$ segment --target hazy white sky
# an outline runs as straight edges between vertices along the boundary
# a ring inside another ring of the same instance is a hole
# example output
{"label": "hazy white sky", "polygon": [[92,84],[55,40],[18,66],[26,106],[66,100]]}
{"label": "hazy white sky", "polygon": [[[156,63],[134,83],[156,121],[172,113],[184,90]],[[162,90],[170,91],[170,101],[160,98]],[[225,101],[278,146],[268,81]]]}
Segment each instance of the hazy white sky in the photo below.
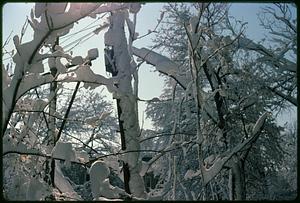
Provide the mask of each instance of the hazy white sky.
{"label": "hazy white sky", "polygon": [[[34,7],[34,3],[6,3],[3,7],[3,16],[2,39],[4,43],[8,36],[12,32],[12,36],[17,34],[20,35],[22,27],[25,21],[26,16],[30,16],[30,9]],[[230,15],[231,15],[242,21],[248,22],[247,35],[257,41],[264,37],[262,30],[259,26],[259,23],[257,19],[257,14],[260,8],[265,4],[257,3],[253,4],[245,3],[232,3],[230,11]],[[158,97],[162,92],[163,84],[163,78],[159,76],[157,72],[154,72],[154,67],[146,64],[140,67],[139,72],[139,97],[143,99],[150,99],[154,97]],[[160,15],[160,10],[162,9],[163,3],[146,3],[138,14],[137,25],[136,31],[141,35],[147,33],[149,29],[153,29],[155,26]],[[92,68],[95,72],[106,76],[103,60],[103,52],[104,46],[103,37],[104,31],[98,35],[96,35],[85,42],[77,46],[73,51],[73,55],[81,55],[85,56],[88,50],[92,48],[98,48],[100,57],[94,62]],[[149,35],[148,37],[135,41],[133,46],[139,47],[137,48],[151,46],[151,38],[154,38],[154,35]],[[89,18],[85,18],[75,25],[71,32],[75,32],[95,21],[95,19]],[[83,35],[92,31],[92,29],[75,36],[75,37],[70,40],[64,42],[64,38],[60,40],[62,47]],[[280,123],[283,123],[287,120],[292,120],[296,118],[295,112],[293,113],[287,113],[282,117],[285,119],[280,119]],[[30,26],[28,26],[28,30],[22,41],[28,41],[32,39],[32,32]],[[146,104],[140,101],[139,105],[140,123],[141,123],[143,112],[145,110]],[[151,122],[146,120],[143,127],[147,128],[151,127]],[[12,41],[6,48],[10,51],[14,48]],[[8,57],[4,55],[4,64],[10,62],[10,59],[5,59]],[[112,96],[108,94],[108,99],[112,99]],[[98,20],[93,26],[99,24]]]}

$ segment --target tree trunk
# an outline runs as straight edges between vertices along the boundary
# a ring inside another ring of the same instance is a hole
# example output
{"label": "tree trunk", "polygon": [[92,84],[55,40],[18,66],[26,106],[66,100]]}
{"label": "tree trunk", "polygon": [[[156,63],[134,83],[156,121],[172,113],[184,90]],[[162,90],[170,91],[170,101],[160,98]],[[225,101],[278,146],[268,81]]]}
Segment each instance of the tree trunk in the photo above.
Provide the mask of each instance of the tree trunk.
{"label": "tree trunk", "polygon": [[[114,51],[114,57],[116,68],[118,73],[116,77],[120,78],[119,79],[118,88],[120,92],[120,95],[118,95],[118,100],[120,116],[120,120],[119,120],[122,124],[125,141],[122,146],[125,147],[125,151],[136,151],[140,150],[139,138],[140,130],[138,119],[137,104],[136,98],[133,94],[132,83],[132,74],[131,72],[132,68],[130,63],[131,59],[128,50],[127,42],[124,30],[125,17],[125,13],[122,11],[118,11],[112,13],[110,21],[111,25],[109,29],[105,34],[105,41],[106,45],[112,46]],[[140,171],[139,152],[125,153],[123,160],[125,164],[123,166],[128,166],[129,172],[124,179],[129,182],[130,191],[134,196],[143,198],[146,197],[144,183],[142,178],[139,173]],[[123,169],[126,170],[126,167]]]}
{"label": "tree trunk", "polygon": [[233,161],[232,166],[229,173],[229,199],[232,200],[245,200],[245,186],[244,169],[242,161],[240,159],[236,161]]}
{"label": "tree trunk", "polygon": [[[50,114],[49,121],[49,127],[48,146],[51,146],[51,149],[54,148],[56,141],[56,120],[54,116],[53,115],[55,114],[56,110],[57,96],[56,98],[57,82],[53,81],[55,82],[50,83],[50,95],[54,95],[49,105],[49,116]],[[50,164],[50,177],[53,188],[55,185],[54,181],[55,179],[55,160],[53,159],[51,159]],[[57,68],[51,68],[50,71],[52,76],[55,77],[57,73]],[[56,41],[52,49],[54,53],[55,50],[55,45],[58,45],[59,43],[59,39],[57,36]]]}
{"label": "tree trunk", "polygon": [[229,200],[231,200],[232,202],[233,198],[233,178],[232,169],[229,169],[228,185],[229,196]]}
{"label": "tree trunk", "polygon": [[[124,130],[123,121],[121,119],[122,111],[120,105],[120,99],[117,99],[117,107],[118,117],[119,127],[121,138],[121,149],[125,151],[126,149],[125,131]],[[129,167],[127,163],[123,162],[123,166],[124,182],[124,187],[126,193],[131,194],[130,188],[129,186],[130,174]],[[112,76],[117,76],[115,75],[114,75]]]}

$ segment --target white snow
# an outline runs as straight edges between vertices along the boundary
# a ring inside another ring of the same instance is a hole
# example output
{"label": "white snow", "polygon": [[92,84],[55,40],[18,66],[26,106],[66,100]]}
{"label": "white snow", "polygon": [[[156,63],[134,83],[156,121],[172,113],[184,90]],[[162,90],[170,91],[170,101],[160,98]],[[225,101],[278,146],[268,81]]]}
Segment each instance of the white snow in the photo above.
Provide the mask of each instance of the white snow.
{"label": "white snow", "polygon": [[[119,157],[117,156],[107,156],[109,157],[105,157],[103,160],[107,166],[111,169],[123,180],[123,175],[121,173],[121,166],[119,161]],[[113,145],[113,142],[110,143]],[[105,141],[107,141],[106,139]],[[119,145],[118,147],[120,147]]]}
{"label": "white snow", "polygon": [[125,19],[126,21],[126,23],[128,27],[130,34],[134,34],[135,28],[134,24],[129,17],[128,15]]}
{"label": "white snow", "polygon": [[46,4],[46,8],[47,12],[49,12],[51,14],[59,14],[64,13],[67,6],[67,3],[63,3],[59,2],[61,3],[48,3]]}
{"label": "white snow", "polygon": [[198,18],[200,17],[194,16],[192,17],[191,17],[189,21],[190,25],[190,33],[196,33],[196,26],[200,19]]}
{"label": "white snow", "polygon": [[185,174],[184,177],[185,180],[188,180],[198,176],[201,174],[201,170],[197,170],[195,173],[194,171],[189,169]]}
{"label": "white snow", "polygon": [[204,159],[204,163],[207,167],[208,166],[212,165],[216,158],[214,154],[213,154],[209,156]]}
{"label": "white snow", "polygon": [[20,40],[18,35],[15,35],[13,38],[14,45],[17,47],[20,45]]}
{"label": "white snow", "polygon": [[108,167],[101,161],[97,161],[93,163],[90,169],[91,188],[94,199],[95,198],[97,198],[101,196],[101,185],[103,181],[107,178],[110,172]]}
{"label": "white snow", "polygon": [[[27,74],[22,81],[20,86],[18,90],[18,93],[16,99],[19,99],[20,95],[21,96],[28,91],[33,88],[39,86],[48,82],[48,83],[53,81],[53,78],[51,74],[44,75],[44,76],[37,74]],[[9,88],[6,90],[11,91],[13,91]]]}
{"label": "white snow", "polygon": [[13,188],[13,192],[9,193],[8,194],[9,201],[10,200],[26,200],[26,196],[28,184],[29,184],[28,179],[25,175],[23,171],[18,171],[17,176],[16,174],[12,180],[12,183],[11,188]]}
{"label": "white snow", "polygon": [[48,65],[50,69],[53,68],[55,68],[56,64],[55,58],[54,57],[50,57],[49,59],[48,57]]}
{"label": "white snow", "polygon": [[[85,81],[83,82],[89,81],[93,83],[98,86],[102,85],[106,85],[107,89],[111,92],[118,92],[117,88],[114,85],[116,79],[108,79],[101,75],[95,74],[92,71],[89,66],[81,66],[72,74],[73,73],[60,74],[56,81],[63,82],[72,82]],[[17,100],[25,93],[31,89],[40,85],[52,82],[54,79],[51,74],[39,75],[41,74],[27,74],[22,81],[17,94],[16,99]],[[12,98],[15,87],[16,80],[13,80],[8,88],[3,90],[3,120],[8,115],[9,109],[12,105]]]}
{"label": "white snow", "polygon": [[107,45],[113,46],[114,42],[114,39],[118,39],[115,37],[114,38],[115,34],[114,32],[110,31],[110,28],[104,35],[104,44]]}
{"label": "white snow", "polygon": [[58,73],[66,73],[67,69],[66,69],[65,65],[62,64],[60,56],[59,58],[58,56],[55,60],[55,62]]}
{"label": "white snow", "polygon": [[8,151],[12,151],[14,150],[17,143],[18,142],[14,139],[11,139],[13,138],[9,135],[7,134],[2,138],[3,142],[3,153],[7,152]]}
{"label": "white snow", "polygon": [[10,84],[11,82],[11,78],[9,77],[7,72],[3,64],[2,67],[2,87],[3,89],[7,88]]}
{"label": "white snow", "polygon": [[78,162],[79,161],[81,163],[85,163],[89,161],[89,156],[87,152],[83,151],[75,151],[75,155]]}
{"label": "white snow", "polygon": [[108,27],[109,27],[109,23],[105,23],[107,22],[103,23],[104,24],[99,26],[101,27],[99,27],[93,31],[95,34],[99,34],[99,32],[103,30]]}
{"label": "white snow", "polygon": [[262,126],[263,126],[264,123],[266,119],[269,114],[269,112],[265,112],[262,116],[261,115],[255,124],[252,131],[252,135],[254,135],[260,131]]}
{"label": "white snow", "polygon": [[87,81],[89,81],[89,79],[94,78],[94,74],[92,70],[91,70],[89,66],[83,65],[81,66],[79,66],[79,67],[75,72],[77,76],[80,80]]}
{"label": "white snow", "polygon": [[63,175],[63,174],[60,167],[59,161],[55,161],[55,175],[54,179],[55,185],[59,190],[67,196],[73,198],[77,200],[82,200],[81,196],[77,194],[74,190],[72,186]]}
{"label": "white snow", "polygon": [[88,52],[88,56],[86,57],[90,60],[96,60],[94,59],[98,58],[99,54],[98,53],[98,49],[96,48],[92,48],[94,49],[90,49]]}
{"label": "white snow", "polygon": [[96,198],[95,200],[102,201],[123,201],[123,199],[119,199],[117,198],[111,199],[103,197],[98,197],[100,198]]}
{"label": "white snow", "polygon": [[110,12],[116,10],[128,8],[129,4],[127,3],[101,3],[103,4],[99,6],[93,13],[97,13],[98,14],[106,12]]}
{"label": "white snow", "polygon": [[186,87],[187,85],[186,79],[181,76],[179,76],[180,71],[179,69],[179,65],[175,63],[171,60],[170,59],[155,52],[146,48],[143,48],[139,49],[133,46],[132,48],[133,54],[144,60],[149,63],[155,66],[157,70],[163,73],[173,77],[181,84]]}
{"label": "white snow", "polygon": [[143,161],[142,162],[140,172],[139,171],[140,176],[143,176],[141,177],[145,176],[145,175],[149,170],[150,167],[149,164]]}
{"label": "white snow", "polygon": [[141,7],[141,3],[131,3],[129,9],[130,12],[133,13],[138,13],[140,11]]}
{"label": "white snow", "polygon": [[44,66],[42,62],[40,61],[41,62],[33,63],[32,65],[26,66],[29,68],[24,70],[27,71],[31,73],[43,73],[44,71]]}
{"label": "white snow", "polygon": [[194,171],[189,169],[189,171],[188,169],[184,176],[184,178],[185,180],[192,179],[194,174]]}
{"label": "white snow", "polygon": [[269,114],[269,112],[265,112],[257,121],[254,127],[253,126],[252,136],[241,143],[237,145],[232,149],[227,151],[220,155],[216,156],[215,160],[213,161],[213,165],[208,168],[204,168],[202,164],[201,170],[203,177],[203,183],[206,184],[217,175],[229,159],[231,159],[233,155],[240,151],[254,141],[256,140],[254,139],[258,136],[257,134],[263,125],[263,124],[265,120]]}
{"label": "white snow", "polygon": [[72,145],[71,143],[57,142],[55,146],[52,151],[52,157],[55,158],[64,159],[65,161],[65,166],[69,167],[71,163],[71,161],[75,161],[75,152],[72,147]]}
{"label": "white snow", "polygon": [[[19,142],[15,139],[13,139],[11,135],[6,135],[2,138],[3,142],[3,153],[8,153],[6,152],[14,151],[25,154],[28,153],[34,153],[38,154],[41,152],[37,149],[33,148],[27,148],[27,147],[24,143],[20,142]],[[17,132],[16,133],[15,131],[14,136],[17,137]]]}
{"label": "white snow", "polygon": [[84,61],[82,57],[80,56],[74,56],[76,57],[72,58],[71,64],[75,65],[79,65],[83,63]]}
{"label": "white snow", "polygon": [[33,8],[35,8],[34,13],[35,11],[35,17],[38,18],[43,14],[41,13],[44,13],[46,9],[46,3],[35,3],[35,7]]}
{"label": "white snow", "polygon": [[[278,59],[280,60],[276,61],[276,65],[282,70],[286,70],[294,72],[296,72],[297,68],[297,64],[291,61],[286,59],[287,58],[277,56],[275,53],[269,50],[260,44],[258,44],[251,40],[247,38],[243,37],[239,37],[237,42],[235,43],[234,43],[237,47],[248,50],[253,50],[263,55],[270,60],[274,60],[274,58],[280,58]],[[279,61],[283,62],[284,65],[281,65]],[[267,63],[268,61],[269,60],[264,61]]]}
{"label": "white snow", "polygon": [[44,199],[48,194],[49,196],[50,190],[48,186],[47,186],[45,182],[41,182],[36,176],[35,178],[31,179],[29,184],[28,187],[26,195],[26,200],[32,200],[39,201],[44,200]]}
{"label": "white snow", "polygon": [[64,52],[63,48],[59,45],[55,45],[54,49],[55,51],[59,51]]}
{"label": "white snow", "polygon": [[[97,74],[96,74],[91,70],[89,66],[79,66],[79,67],[72,76],[72,73],[62,74],[61,73],[57,79],[57,81],[64,82],[74,82],[81,81],[85,82],[89,81],[96,86],[105,85],[110,92],[118,92],[117,88],[114,85],[116,79],[108,79],[101,75]],[[41,85],[44,84],[52,82],[54,78],[53,78],[51,74],[42,75],[36,74],[29,74],[24,77],[24,78],[21,83],[16,99],[17,99],[21,96],[26,92],[33,88]],[[3,90],[4,99],[6,106],[11,106],[12,92],[14,92],[14,86],[11,86]]]}
{"label": "white snow", "polygon": [[39,99],[34,102],[34,107],[32,107],[38,111],[41,111],[47,106],[49,101],[47,99],[46,101],[41,99]]}
{"label": "white snow", "polygon": [[[86,65],[81,65],[75,72],[78,80],[84,81],[88,81],[95,82],[97,83],[98,79],[94,73],[90,68],[90,66]],[[95,88],[100,85],[96,84],[85,83],[85,88],[92,87],[90,88]]]}
{"label": "white snow", "polygon": [[113,187],[109,182],[108,176],[110,173],[110,171],[106,164],[102,161],[97,161],[92,164],[92,165],[89,172],[90,172],[91,186],[92,192],[94,199],[98,200],[101,197],[112,199],[114,198],[118,198],[121,194],[125,194],[125,192],[121,189],[117,187]]}
{"label": "white snow", "polygon": [[93,117],[89,117],[85,118],[84,122],[86,123],[84,124],[87,124],[93,127],[96,127],[100,121],[99,122],[99,118],[98,120],[99,116],[91,116]]}

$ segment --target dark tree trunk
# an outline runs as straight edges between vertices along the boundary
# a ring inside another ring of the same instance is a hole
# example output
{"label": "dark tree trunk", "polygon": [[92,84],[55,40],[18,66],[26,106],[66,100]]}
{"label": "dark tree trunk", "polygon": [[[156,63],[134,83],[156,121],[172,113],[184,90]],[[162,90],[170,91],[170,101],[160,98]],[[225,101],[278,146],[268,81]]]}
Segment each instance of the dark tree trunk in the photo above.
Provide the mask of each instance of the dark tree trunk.
{"label": "dark tree trunk", "polygon": [[243,163],[240,159],[232,164],[232,166],[230,170],[229,179],[231,187],[228,188],[230,189],[229,196],[230,196],[229,199],[232,200],[245,200],[245,180]]}

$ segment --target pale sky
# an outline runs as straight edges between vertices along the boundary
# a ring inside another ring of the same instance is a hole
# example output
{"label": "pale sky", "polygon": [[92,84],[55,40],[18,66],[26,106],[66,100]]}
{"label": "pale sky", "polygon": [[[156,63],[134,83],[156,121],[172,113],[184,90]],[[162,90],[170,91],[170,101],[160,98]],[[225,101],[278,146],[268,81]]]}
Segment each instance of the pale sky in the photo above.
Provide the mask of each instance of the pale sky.
{"label": "pale sky", "polygon": [[[11,31],[13,31],[12,36],[17,34],[20,35],[22,27],[25,21],[26,16],[30,16],[30,9],[33,8],[34,3],[6,3],[3,7],[3,16],[2,39],[4,43]],[[264,37],[262,30],[259,26],[256,13],[257,14],[260,7],[264,5],[260,3],[251,4],[247,3],[232,3],[230,14],[240,20],[248,22],[247,36],[257,41]],[[155,68],[150,65],[144,64],[139,68],[139,97],[142,99],[150,99],[154,97],[159,97],[162,91],[164,85],[163,78],[159,76],[157,72],[154,72]],[[141,35],[146,34],[148,30],[154,28],[160,15],[160,10],[162,9],[163,3],[146,3],[138,14],[136,31]],[[103,60],[103,52],[104,46],[103,37],[104,31],[99,34],[94,36],[82,44],[78,45],[73,51],[73,55],[80,55],[85,56],[88,50],[92,48],[98,48],[100,57],[94,62],[92,68],[94,72],[106,76]],[[151,46],[151,38],[154,38],[154,33],[145,38],[135,41],[133,45],[139,48]],[[75,25],[71,32],[75,32],[95,21],[95,19],[89,18],[85,18]],[[291,113],[287,112],[279,119],[279,123],[282,124],[288,121],[296,119],[296,110]],[[64,38],[60,41],[63,46],[85,34],[92,31],[92,29],[77,35],[69,41],[63,42]],[[146,106],[144,102],[139,102],[139,107],[140,123],[142,123],[142,116]],[[23,40],[25,42],[32,39],[32,32],[30,26],[28,26],[28,30]],[[144,128],[151,128],[151,122],[147,119],[144,123]],[[6,47],[9,51],[13,49],[13,43],[12,42]],[[10,58],[2,62],[5,64],[10,62]],[[111,100],[112,96],[107,93],[107,98]],[[92,25],[96,25],[102,21],[98,21]],[[6,59],[7,55],[3,58]]]}

